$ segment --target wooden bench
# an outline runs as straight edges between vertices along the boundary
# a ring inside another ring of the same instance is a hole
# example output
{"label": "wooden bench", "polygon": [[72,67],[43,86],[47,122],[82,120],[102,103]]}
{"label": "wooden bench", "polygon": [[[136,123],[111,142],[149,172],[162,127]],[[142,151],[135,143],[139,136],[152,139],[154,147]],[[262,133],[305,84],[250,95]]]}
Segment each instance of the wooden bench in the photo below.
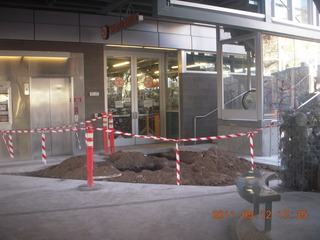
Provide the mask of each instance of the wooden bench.
{"label": "wooden bench", "polygon": [[[260,171],[249,171],[239,176],[236,182],[237,189],[240,196],[246,200],[254,205],[254,215],[259,215],[260,209],[259,207],[261,203],[265,203],[265,231],[271,231],[272,206],[272,202],[281,200],[281,195],[275,191],[269,188],[269,181],[277,177],[275,173],[264,173]],[[268,218],[266,216],[268,212]]]}

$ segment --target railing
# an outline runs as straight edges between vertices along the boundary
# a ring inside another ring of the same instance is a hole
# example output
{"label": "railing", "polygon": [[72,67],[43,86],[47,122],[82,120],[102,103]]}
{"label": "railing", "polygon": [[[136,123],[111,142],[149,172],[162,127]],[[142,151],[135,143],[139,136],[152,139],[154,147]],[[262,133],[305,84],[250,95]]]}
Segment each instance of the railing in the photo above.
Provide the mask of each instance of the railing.
{"label": "railing", "polygon": [[[197,136],[197,119],[200,118],[205,118],[212,114],[218,110],[218,108],[215,109],[204,115],[198,115],[194,117],[194,138],[198,137]],[[248,93],[246,92],[248,91],[244,92],[232,99],[225,103],[225,105],[226,105],[235,100],[241,97],[245,94]],[[196,144],[196,142],[193,143]]]}

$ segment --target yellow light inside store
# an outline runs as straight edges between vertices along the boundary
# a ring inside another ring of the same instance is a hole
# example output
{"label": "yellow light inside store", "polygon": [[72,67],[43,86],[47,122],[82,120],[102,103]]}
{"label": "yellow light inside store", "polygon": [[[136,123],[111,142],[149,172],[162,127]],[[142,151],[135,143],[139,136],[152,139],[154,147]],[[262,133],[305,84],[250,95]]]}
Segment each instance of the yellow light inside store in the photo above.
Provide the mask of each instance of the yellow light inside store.
{"label": "yellow light inside store", "polygon": [[121,63],[115,64],[114,63],[113,67],[118,67],[130,64],[130,62],[128,61],[126,61]]}
{"label": "yellow light inside store", "polygon": [[47,57],[31,56],[27,56],[22,58],[25,58],[23,59],[30,60],[66,60],[69,58],[67,57]]}
{"label": "yellow light inside store", "polygon": [[19,59],[22,57],[20,56],[0,56],[0,59]]}

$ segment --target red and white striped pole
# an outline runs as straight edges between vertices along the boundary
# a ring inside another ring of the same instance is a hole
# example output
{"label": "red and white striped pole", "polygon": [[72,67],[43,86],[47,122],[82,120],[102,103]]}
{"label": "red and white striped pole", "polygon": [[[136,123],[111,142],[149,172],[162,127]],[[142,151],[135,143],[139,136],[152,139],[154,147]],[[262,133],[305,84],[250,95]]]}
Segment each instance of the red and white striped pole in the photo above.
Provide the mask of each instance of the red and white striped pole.
{"label": "red and white striped pole", "polygon": [[[109,152],[108,142],[109,140],[108,132],[106,131],[104,131],[104,150],[106,154]],[[108,130],[108,116],[106,112],[104,112],[103,115],[103,128],[104,130]]]}
{"label": "red and white striped pole", "polygon": [[176,181],[177,185],[180,185],[180,173],[181,175],[180,168],[180,154],[178,146],[179,142],[179,141],[180,140],[176,141],[176,172],[177,176],[176,177]]}
{"label": "red and white striped pole", "polygon": [[10,157],[11,158],[13,159],[14,157],[13,143],[12,138],[12,134],[10,133],[8,137],[8,145]]}
{"label": "red and white striped pole", "polygon": [[47,164],[46,147],[45,145],[46,139],[45,134],[46,133],[42,132],[41,140],[42,144],[42,162],[45,164]]}
{"label": "red and white striped pole", "polygon": [[[110,155],[113,155],[115,150],[114,149],[114,132],[110,132]],[[113,131],[114,129],[113,117],[111,112],[109,112],[109,129]]]}
{"label": "red and white striped pole", "polygon": [[94,149],[93,145],[94,140],[94,136],[93,131],[92,124],[89,124],[86,128],[86,136],[87,154],[87,185],[88,187],[92,187],[94,183],[93,182],[93,167]]}
{"label": "red and white striped pole", "polygon": [[254,170],[254,143],[253,145],[254,134],[252,133],[249,134],[250,142],[250,152],[251,166],[251,170]]}

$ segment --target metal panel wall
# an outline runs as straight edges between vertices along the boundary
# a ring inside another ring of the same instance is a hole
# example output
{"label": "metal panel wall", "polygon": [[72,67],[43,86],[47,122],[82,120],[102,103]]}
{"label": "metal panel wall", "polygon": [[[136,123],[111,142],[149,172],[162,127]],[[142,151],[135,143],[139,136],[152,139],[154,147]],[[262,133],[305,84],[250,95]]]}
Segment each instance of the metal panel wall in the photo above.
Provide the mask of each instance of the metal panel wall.
{"label": "metal panel wall", "polygon": [[35,40],[59,41],[74,42],[79,42],[79,28],[75,26],[59,25],[38,24],[36,24],[35,27]]}
{"label": "metal panel wall", "polygon": [[214,38],[195,37],[192,37],[192,48],[193,50],[206,51],[215,51],[217,50],[216,45],[216,39]]}
{"label": "metal panel wall", "polygon": [[0,35],[1,39],[12,39],[29,40],[33,40],[34,38],[34,25],[31,23],[23,23],[5,22],[0,22]]}
{"label": "metal panel wall", "polygon": [[110,44],[124,44],[157,47],[166,47],[190,50],[193,49],[206,51],[215,49],[211,45],[207,46],[208,38],[215,38],[215,29],[210,27],[172,22],[146,19],[137,24],[110,36],[109,40],[103,40],[101,36],[101,27],[104,25],[111,25],[119,22],[121,18],[113,16],[103,16],[86,14],[70,13],[51,11],[30,10],[10,9],[0,10],[0,27],[0,39],[15,39],[36,40],[91,43]]}
{"label": "metal panel wall", "polygon": [[96,15],[84,14],[80,14],[80,26],[97,27],[101,27],[104,25],[111,25],[116,23],[120,21],[120,18],[115,16],[108,16],[100,15],[102,16]]}
{"label": "metal panel wall", "polygon": [[162,47],[172,48],[183,49],[191,49],[191,36],[182,35],[166,34],[163,33],[159,34],[159,46]]}
{"label": "metal panel wall", "polygon": [[216,38],[216,31],[214,27],[207,27],[201,26],[191,25],[191,35],[196,36],[203,37]]}
{"label": "metal panel wall", "polygon": [[128,28],[128,29],[133,30],[148,31],[153,32],[157,32],[158,30],[158,25],[157,21],[145,20],[142,21],[138,23],[140,24],[136,24]]}
{"label": "metal panel wall", "polygon": [[20,9],[6,8],[0,8],[0,21],[9,22],[15,22],[28,23],[32,23],[34,22],[34,18],[33,14],[34,14],[33,10]]}
{"label": "metal panel wall", "polygon": [[123,38],[123,44],[128,45],[148,46],[158,46],[158,34],[156,33],[150,32],[132,31],[128,30],[124,30],[122,34]]}
{"label": "metal panel wall", "polygon": [[79,15],[76,13],[57,12],[53,11],[35,11],[35,22],[38,23],[46,24],[63,25],[72,25],[76,26],[79,25]]}
{"label": "metal panel wall", "polygon": [[190,35],[191,33],[190,25],[186,24],[182,24],[166,22],[159,22],[158,31],[161,33],[170,33],[175,34]]}

